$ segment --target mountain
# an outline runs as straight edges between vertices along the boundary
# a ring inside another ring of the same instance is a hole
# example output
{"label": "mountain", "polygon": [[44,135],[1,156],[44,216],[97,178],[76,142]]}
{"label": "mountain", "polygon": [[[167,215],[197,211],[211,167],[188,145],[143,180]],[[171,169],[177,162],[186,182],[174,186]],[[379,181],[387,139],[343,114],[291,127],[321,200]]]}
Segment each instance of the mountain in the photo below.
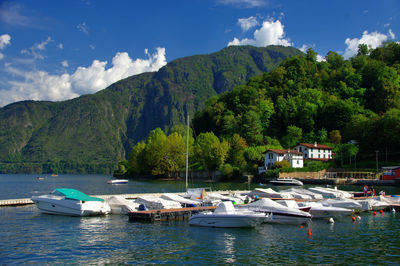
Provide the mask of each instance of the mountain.
{"label": "mountain", "polygon": [[134,144],[146,137],[150,130],[159,127],[166,131],[173,125],[184,123],[186,113],[193,114],[204,107],[204,102],[210,97],[232,89],[236,86],[244,83],[251,77],[270,71],[286,58],[302,54],[299,50],[291,47],[272,46],[261,48],[246,46],[230,46],[210,55],[197,55],[174,60],[155,72],[139,74],[122,80],[97,93],[62,102],[28,101],[14,103],[0,109],[0,172],[6,173],[17,172],[85,172],[108,173],[116,166],[116,162],[124,158]]}

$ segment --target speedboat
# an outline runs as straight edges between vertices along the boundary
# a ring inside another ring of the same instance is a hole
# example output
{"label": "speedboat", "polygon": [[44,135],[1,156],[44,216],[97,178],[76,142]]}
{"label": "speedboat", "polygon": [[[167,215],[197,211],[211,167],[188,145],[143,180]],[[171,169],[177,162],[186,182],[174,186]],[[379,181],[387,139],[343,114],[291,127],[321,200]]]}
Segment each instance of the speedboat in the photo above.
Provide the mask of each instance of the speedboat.
{"label": "speedboat", "polygon": [[110,206],[111,210],[111,214],[126,214],[130,212],[137,211],[139,208],[140,204],[128,200],[121,196],[119,196],[115,195],[108,198],[106,198],[105,202]]}
{"label": "speedboat", "polygon": [[350,215],[354,213],[354,210],[345,208],[329,206],[325,206],[321,203],[317,202],[300,202],[298,203],[299,207],[311,207],[309,211],[309,212],[312,216],[312,218],[337,218],[343,216]]}
{"label": "speedboat", "polygon": [[299,180],[291,178],[279,178],[275,180],[272,180],[269,182],[275,185],[290,185],[299,186],[303,186],[303,182],[302,182]]}
{"label": "speedboat", "polygon": [[303,182],[300,181],[300,180],[289,178],[280,178],[271,181],[269,182],[275,185],[288,185],[303,186]]}
{"label": "speedboat", "polygon": [[262,198],[262,199],[248,204],[242,205],[235,205],[235,208],[240,209],[245,209],[257,212],[262,212],[270,214],[270,218],[265,220],[266,223],[291,224],[302,224],[306,223],[310,221],[312,217],[310,213],[295,208],[291,208],[278,203],[268,198]]}
{"label": "speedboat", "polygon": [[65,215],[72,216],[82,216],[103,215],[109,213],[111,210],[110,206],[102,199],[94,197],[89,196],[82,192],[74,189],[64,188],[59,188],[48,194],[37,196],[32,196],[31,200],[35,203],[37,207],[42,213],[53,214]]}
{"label": "speedboat", "polygon": [[201,213],[193,215],[189,220],[189,224],[198,226],[215,227],[254,227],[262,223],[266,220],[268,216],[264,213],[256,212],[245,210],[239,210],[235,209],[233,204],[229,201],[220,203],[216,209],[212,212]]}
{"label": "speedboat", "polygon": [[128,180],[126,179],[111,179],[113,180],[108,180],[107,183],[110,184],[127,184],[128,182]]}

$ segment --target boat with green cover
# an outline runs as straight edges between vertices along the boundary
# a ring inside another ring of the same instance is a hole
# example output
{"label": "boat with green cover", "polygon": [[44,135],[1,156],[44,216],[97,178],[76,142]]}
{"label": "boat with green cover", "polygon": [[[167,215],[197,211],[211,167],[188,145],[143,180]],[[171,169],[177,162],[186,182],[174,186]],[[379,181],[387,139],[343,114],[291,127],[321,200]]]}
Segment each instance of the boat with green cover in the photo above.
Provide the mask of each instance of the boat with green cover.
{"label": "boat with green cover", "polygon": [[59,188],[48,194],[38,196],[34,196],[30,199],[35,203],[37,207],[42,213],[51,214],[65,215],[72,216],[82,216],[103,215],[109,213],[111,210],[110,206],[106,203],[103,199],[90,196],[78,190],[69,188]]}

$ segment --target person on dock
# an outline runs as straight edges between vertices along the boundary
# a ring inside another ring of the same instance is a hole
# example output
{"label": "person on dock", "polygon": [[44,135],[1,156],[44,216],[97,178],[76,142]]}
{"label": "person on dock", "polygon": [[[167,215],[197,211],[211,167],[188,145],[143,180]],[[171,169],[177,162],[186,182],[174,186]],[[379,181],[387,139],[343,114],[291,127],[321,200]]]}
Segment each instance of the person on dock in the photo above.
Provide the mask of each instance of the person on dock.
{"label": "person on dock", "polygon": [[373,186],[371,186],[371,190],[372,196],[375,196],[375,190]]}
{"label": "person on dock", "polygon": [[368,195],[368,187],[365,183],[364,188],[363,192],[364,190],[364,197],[367,197]]}
{"label": "person on dock", "polygon": [[382,196],[385,196],[385,191],[383,190],[381,191],[380,192],[379,194]]}

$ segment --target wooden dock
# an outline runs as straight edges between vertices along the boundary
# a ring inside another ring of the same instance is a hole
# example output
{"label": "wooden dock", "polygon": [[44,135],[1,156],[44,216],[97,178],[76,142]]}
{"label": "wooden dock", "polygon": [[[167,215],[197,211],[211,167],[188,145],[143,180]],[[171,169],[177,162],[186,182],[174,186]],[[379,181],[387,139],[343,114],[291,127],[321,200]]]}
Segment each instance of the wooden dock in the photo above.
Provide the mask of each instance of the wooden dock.
{"label": "wooden dock", "polygon": [[130,222],[134,222],[138,221],[145,222],[168,221],[173,221],[186,220],[190,218],[194,214],[204,211],[212,211],[216,209],[216,206],[206,206],[202,207],[192,207],[188,208],[170,209],[151,210],[141,211],[137,211],[128,213],[129,219]]}

